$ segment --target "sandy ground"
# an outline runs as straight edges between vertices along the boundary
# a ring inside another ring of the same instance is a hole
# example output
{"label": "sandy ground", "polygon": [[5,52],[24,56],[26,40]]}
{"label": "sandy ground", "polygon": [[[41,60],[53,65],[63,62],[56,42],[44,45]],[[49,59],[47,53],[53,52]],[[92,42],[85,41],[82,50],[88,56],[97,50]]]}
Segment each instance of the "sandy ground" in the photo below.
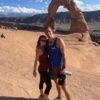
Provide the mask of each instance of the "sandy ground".
{"label": "sandy ground", "polygon": [[[44,33],[40,32],[35,32],[18,30],[17,32],[13,30],[8,30],[0,29],[0,34],[5,33],[3,34],[7,37],[5,39],[1,38],[0,39],[0,100],[37,100],[39,95],[38,82],[39,84],[39,73],[36,79],[32,75],[33,68],[35,55],[35,48],[37,39],[40,35]],[[67,86],[70,90],[74,99],[75,100],[100,100],[100,46],[95,46],[91,44],[86,44],[80,43],[76,41],[77,39],[73,36],[75,35],[64,35],[56,34],[56,36],[62,37],[65,42],[66,46],[67,67],[67,70],[69,70],[73,72],[73,76],[67,76],[68,81]],[[51,100],[57,96],[57,93],[56,88],[54,82],[51,82],[53,86],[49,96],[50,100]],[[63,94],[63,100],[66,100],[64,93]]]}

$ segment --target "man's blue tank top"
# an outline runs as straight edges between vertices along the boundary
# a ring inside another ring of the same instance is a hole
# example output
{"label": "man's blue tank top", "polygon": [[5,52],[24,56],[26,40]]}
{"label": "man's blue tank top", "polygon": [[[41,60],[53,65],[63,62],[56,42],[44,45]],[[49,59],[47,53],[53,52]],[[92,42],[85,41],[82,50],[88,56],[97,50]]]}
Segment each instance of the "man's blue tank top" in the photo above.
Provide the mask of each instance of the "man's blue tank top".
{"label": "man's blue tank top", "polygon": [[49,46],[48,43],[48,42],[47,40],[46,48],[49,55],[50,66],[53,67],[59,67],[63,66],[62,55],[61,50],[60,52],[60,48],[58,48],[56,43],[57,39],[58,38],[56,38],[53,44]]}

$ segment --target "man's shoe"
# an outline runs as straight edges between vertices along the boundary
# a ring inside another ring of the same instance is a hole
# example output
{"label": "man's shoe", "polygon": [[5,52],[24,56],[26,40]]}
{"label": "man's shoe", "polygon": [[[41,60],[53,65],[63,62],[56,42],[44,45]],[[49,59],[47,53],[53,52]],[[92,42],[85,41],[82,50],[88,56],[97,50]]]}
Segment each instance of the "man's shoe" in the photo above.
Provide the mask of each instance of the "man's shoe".
{"label": "man's shoe", "polygon": [[59,96],[53,99],[54,100],[62,100],[62,97],[59,97]]}

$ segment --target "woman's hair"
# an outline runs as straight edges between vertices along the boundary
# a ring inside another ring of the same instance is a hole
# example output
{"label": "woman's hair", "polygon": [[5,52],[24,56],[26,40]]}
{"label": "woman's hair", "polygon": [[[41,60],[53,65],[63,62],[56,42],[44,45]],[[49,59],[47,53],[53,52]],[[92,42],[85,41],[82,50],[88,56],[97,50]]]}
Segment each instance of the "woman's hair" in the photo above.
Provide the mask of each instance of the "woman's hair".
{"label": "woman's hair", "polygon": [[38,39],[36,49],[39,45],[40,47],[40,42],[41,38],[46,38],[47,39],[45,35],[41,35]]}

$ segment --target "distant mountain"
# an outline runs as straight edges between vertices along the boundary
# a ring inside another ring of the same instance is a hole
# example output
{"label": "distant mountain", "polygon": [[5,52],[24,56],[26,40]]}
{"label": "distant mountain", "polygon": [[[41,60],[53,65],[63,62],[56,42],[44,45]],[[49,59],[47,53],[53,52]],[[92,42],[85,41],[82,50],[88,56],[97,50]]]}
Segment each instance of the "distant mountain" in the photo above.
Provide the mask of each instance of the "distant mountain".
{"label": "distant mountain", "polygon": [[[22,16],[18,16],[18,13],[16,18],[15,15],[16,17],[16,15],[16,14],[12,16],[14,17],[10,17],[8,16],[0,18],[0,21],[14,22],[23,23],[29,24],[36,23],[45,23],[47,16],[47,14],[39,14],[32,16],[28,16],[27,18],[27,16],[23,14]],[[56,13],[54,16],[56,22],[59,23],[69,23],[71,21],[71,17],[69,13],[70,12],[58,12],[60,13]],[[100,22],[100,10],[98,11],[84,12],[83,13],[85,18],[87,22],[94,22],[95,21]]]}
{"label": "distant mountain", "polygon": [[34,15],[32,14],[20,13],[7,13],[5,14],[0,14],[0,17],[28,17]]}
{"label": "distant mountain", "polygon": [[0,14],[0,17],[5,17],[5,15],[4,14]]}
{"label": "distant mountain", "polygon": [[85,17],[87,22],[94,21],[99,21],[100,23],[100,10],[96,11],[88,12],[83,12],[83,13]]}

